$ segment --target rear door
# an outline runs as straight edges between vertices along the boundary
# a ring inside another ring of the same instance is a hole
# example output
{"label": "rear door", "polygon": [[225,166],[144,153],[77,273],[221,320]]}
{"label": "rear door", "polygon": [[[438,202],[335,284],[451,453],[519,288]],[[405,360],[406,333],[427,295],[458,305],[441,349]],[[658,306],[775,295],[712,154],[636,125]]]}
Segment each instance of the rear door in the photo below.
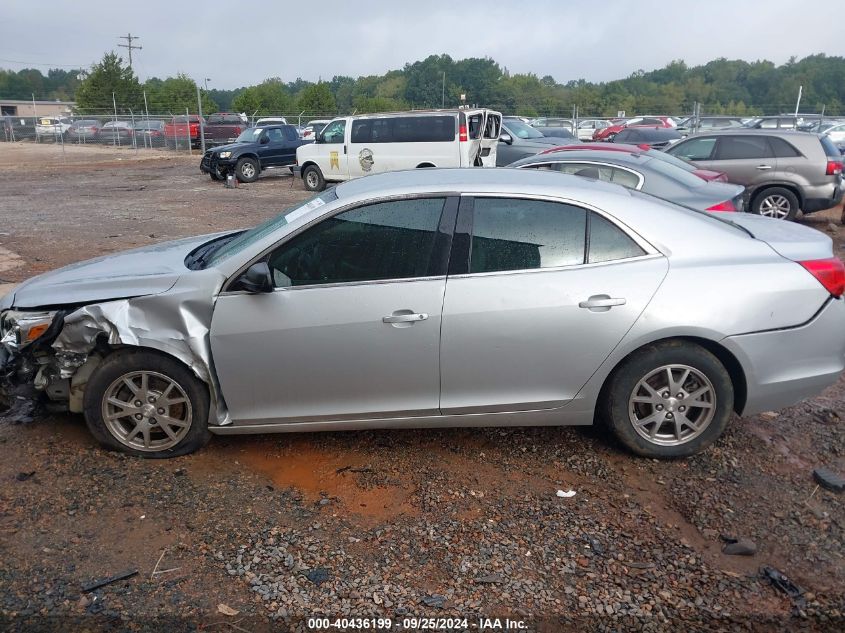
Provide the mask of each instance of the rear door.
{"label": "rear door", "polygon": [[503,196],[474,198],[466,196],[462,199],[446,289],[441,330],[441,411],[444,415],[557,408],[571,400],[633,325],[657,289],[669,267],[663,255],[651,253],[616,224],[599,213],[555,200]]}
{"label": "rear door", "polygon": [[762,135],[732,135],[719,136],[713,157],[710,161],[699,163],[702,167],[727,173],[731,182],[749,187],[753,187],[763,182],[771,180],[778,169],[778,161],[775,157],[771,146],[767,137]]}
{"label": "rear door", "polygon": [[489,110],[485,110],[484,129],[480,143],[481,147],[480,156],[481,166],[486,167],[496,167],[496,162],[498,140],[501,128],[501,123],[502,115],[498,112]]}

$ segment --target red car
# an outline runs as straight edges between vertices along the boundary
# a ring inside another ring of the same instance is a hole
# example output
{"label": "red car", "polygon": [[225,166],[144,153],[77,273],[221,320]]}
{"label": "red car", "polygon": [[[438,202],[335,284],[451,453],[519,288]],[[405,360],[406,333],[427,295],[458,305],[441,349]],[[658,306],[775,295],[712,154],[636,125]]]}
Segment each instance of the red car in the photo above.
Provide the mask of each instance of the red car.
{"label": "red car", "polygon": [[723,172],[701,169],[694,164],[678,158],[659,150],[653,149],[646,145],[636,145],[608,143],[585,143],[554,147],[539,153],[543,154],[560,151],[596,150],[601,151],[615,151],[626,152],[635,154],[639,153],[668,162],[684,169],[707,181],[728,182],[727,174]]}
{"label": "red car", "polygon": [[608,140],[614,136],[625,127],[655,127],[672,128],[676,127],[674,121],[669,116],[658,116],[654,117],[636,117],[623,122],[600,129],[596,129],[592,137],[594,141],[603,141]]}
{"label": "red car", "polygon": [[[168,147],[185,147],[189,140],[191,147],[197,148],[201,146],[200,125],[200,117],[197,115],[178,115],[165,125],[164,133]],[[201,124],[205,125],[205,120],[203,119]]]}

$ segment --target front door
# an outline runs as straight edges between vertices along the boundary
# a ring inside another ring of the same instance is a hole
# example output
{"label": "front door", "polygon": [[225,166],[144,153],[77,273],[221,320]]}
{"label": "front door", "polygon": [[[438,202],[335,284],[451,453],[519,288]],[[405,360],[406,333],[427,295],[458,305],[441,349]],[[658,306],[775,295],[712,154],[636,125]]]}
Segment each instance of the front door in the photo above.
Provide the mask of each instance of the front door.
{"label": "front door", "polygon": [[[441,412],[447,414],[528,410],[558,408],[572,399],[625,335],[655,293],[669,266],[660,254],[650,254],[617,225],[596,212],[553,201],[490,197],[463,198],[444,304],[441,343]],[[461,245],[468,245],[464,253],[458,250]]]}
{"label": "front door", "polygon": [[[259,144],[259,149],[257,150],[262,168],[278,166],[284,164],[285,154],[286,150],[285,145],[285,139],[281,128],[268,128],[262,135],[262,139]],[[262,141],[265,135],[268,140],[266,143]]]}
{"label": "front door", "polygon": [[336,119],[327,124],[318,137],[319,149],[318,164],[326,181],[337,181],[349,179],[346,137],[346,119]]}
{"label": "front door", "polygon": [[432,415],[437,413],[440,387],[439,364],[440,325],[451,233],[458,200],[448,201],[443,197],[394,200],[357,207],[324,220],[278,246],[264,258],[274,275],[276,291],[265,294],[223,293],[216,303],[211,330],[211,349],[222,393],[235,425]]}

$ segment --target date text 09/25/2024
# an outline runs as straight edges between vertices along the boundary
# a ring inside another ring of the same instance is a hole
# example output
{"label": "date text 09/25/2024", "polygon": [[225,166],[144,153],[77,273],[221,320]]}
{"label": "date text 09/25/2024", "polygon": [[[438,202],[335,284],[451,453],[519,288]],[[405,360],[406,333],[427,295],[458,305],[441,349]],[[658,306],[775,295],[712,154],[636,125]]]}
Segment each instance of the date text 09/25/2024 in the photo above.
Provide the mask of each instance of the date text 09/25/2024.
{"label": "date text 09/25/2024", "polygon": [[[494,618],[480,617],[474,620],[463,618],[404,617],[401,621],[401,628],[410,631],[465,631],[470,629],[482,632],[487,631],[528,631],[528,626],[523,620],[514,620],[507,618]],[[306,620],[308,630],[369,630],[378,631],[392,630],[395,624],[400,624],[389,618],[339,618],[313,617]]]}

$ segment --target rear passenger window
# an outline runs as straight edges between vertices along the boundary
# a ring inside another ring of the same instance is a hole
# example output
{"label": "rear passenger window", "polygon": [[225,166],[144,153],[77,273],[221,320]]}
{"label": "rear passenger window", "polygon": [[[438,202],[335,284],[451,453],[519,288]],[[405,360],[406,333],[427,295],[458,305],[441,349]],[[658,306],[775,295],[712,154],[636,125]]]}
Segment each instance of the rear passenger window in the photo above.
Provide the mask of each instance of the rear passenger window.
{"label": "rear passenger window", "polygon": [[767,138],[763,136],[723,136],[719,140],[716,156],[716,160],[730,160],[749,159],[768,158],[772,157],[772,152]]}
{"label": "rear passenger window", "polygon": [[597,213],[590,212],[590,228],[588,252],[588,263],[596,263],[626,259],[641,256],[647,254],[639,245],[617,226]]}
{"label": "rear passenger window", "polygon": [[285,137],[289,140],[298,140],[298,135],[293,127],[285,127],[283,129]]}
{"label": "rear passenger window", "polygon": [[770,137],[769,139],[776,157],[796,157],[801,155],[799,151],[793,146],[790,143],[779,137]]}
{"label": "rear passenger window", "polygon": [[476,198],[474,202],[473,227],[470,262],[470,273],[477,273],[535,269],[584,264],[586,237],[586,211],[578,207],[560,203],[522,199]]}

